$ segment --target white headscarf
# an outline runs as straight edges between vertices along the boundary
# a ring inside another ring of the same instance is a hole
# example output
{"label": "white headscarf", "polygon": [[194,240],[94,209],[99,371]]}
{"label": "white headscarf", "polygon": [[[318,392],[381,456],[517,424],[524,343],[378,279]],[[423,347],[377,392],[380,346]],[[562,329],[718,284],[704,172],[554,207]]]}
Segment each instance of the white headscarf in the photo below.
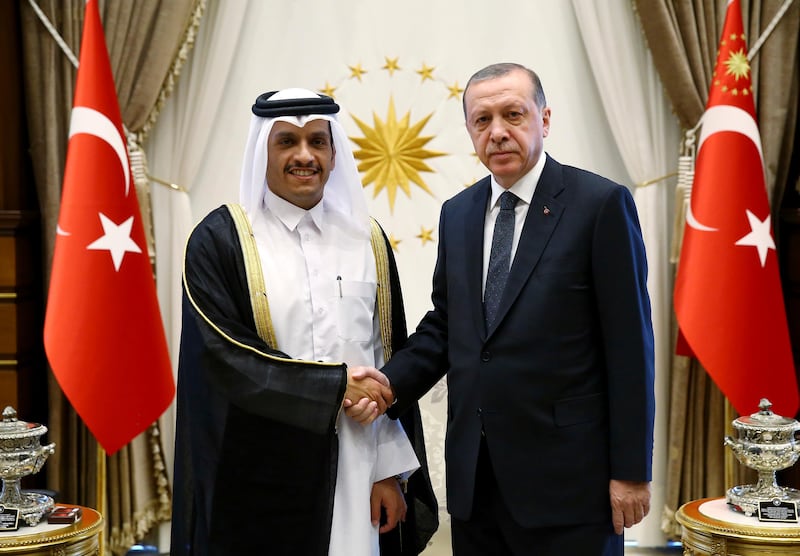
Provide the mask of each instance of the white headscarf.
{"label": "white headscarf", "polygon": [[[330,121],[333,143],[335,150],[335,164],[324,187],[322,201],[326,209],[343,214],[359,230],[369,235],[370,225],[366,201],[361,181],[346,134],[334,114],[314,114],[295,116],[279,116],[272,118],[261,117],[254,114],[251,120],[249,134],[244,156],[240,185],[240,202],[251,219],[264,208],[264,198],[267,187],[266,176],[267,160],[268,156],[267,143],[274,121],[284,121],[301,128],[308,122],[320,119]],[[269,97],[269,101],[278,100],[322,98],[319,94],[300,88],[291,88],[282,90]]]}

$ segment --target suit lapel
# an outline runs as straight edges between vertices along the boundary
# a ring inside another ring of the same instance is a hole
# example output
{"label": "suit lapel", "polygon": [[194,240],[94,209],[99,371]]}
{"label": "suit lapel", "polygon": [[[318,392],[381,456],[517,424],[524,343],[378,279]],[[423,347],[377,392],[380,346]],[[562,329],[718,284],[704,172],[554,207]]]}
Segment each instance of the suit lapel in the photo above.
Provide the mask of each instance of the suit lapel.
{"label": "suit lapel", "polygon": [[556,198],[564,188],[560,165],[548,156],[528,211],[519,242],[494,324],[488,334],[492,334],[511,307],[536,266],[554,231],[565,208]]}

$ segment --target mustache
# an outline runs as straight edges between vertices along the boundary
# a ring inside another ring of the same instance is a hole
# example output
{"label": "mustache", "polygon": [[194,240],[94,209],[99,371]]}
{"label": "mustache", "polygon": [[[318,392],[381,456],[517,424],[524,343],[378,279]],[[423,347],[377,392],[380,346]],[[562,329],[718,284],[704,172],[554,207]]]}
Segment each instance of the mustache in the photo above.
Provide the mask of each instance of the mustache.
{"label": "mustache", "polygon": [[486,155],[516,153],[520,150],[509,145],[500,145],[495,148],[490,148],[486,150]]}
{"label": "mustache", "polygon": [[514,153],[519,151],[518,145],[516,145],[512,142],[507,139],[505,139],[498,143],[496,142],[490,142],[485,151],[486,155],[490,155],[504,153]]}
{"label": "mustache", "polygon": [[321,172],[321,167],[317,164],[313,162],[310,162],[305,164],[295,163],[291,164],[287,164],[284,169],[284,172],[290,172],[296,169],[313,170],[317,172]]}

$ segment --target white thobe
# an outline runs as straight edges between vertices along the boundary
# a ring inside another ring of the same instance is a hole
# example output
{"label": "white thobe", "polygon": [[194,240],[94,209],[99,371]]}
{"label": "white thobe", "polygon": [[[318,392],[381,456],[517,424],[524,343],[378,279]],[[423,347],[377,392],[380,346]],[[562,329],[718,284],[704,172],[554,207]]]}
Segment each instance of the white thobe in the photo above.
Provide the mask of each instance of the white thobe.
{"label": "white thobe", "polygon": [[[296,359],[376,366],[383,365],[383,349],[376,306],[377,275],[374,257],[369,239],[354,232],[346,217],[336,212],[325,210],[325,200],[307,212],[266,191],[266,209],[250,217],[264,272],[268,301],[278,349]],[[373,483],[388,477],[409,474],[420,466],[415,453],[400,423],[382,416],[370,425],[363,426],[340,414],[337,424],[339,443],[338,467],[329,554],[333,556],[374,556],[379,554],[378,527],[371,524],[370,495]]]}

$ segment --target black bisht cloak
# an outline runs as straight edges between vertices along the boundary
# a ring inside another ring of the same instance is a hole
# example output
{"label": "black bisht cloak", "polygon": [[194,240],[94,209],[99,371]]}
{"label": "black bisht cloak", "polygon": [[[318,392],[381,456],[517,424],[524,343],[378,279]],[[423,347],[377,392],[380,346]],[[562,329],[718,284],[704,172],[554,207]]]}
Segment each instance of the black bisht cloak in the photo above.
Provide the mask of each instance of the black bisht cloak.
{"label": "black bisht cloak", "polygon": [[[189,237],[184,264],[183,316],[178,381],[171,555],[237,555],[252,554],[326,556],[328,551],[338,452],[335,424],[346,386],[345,364],[317,364],[294,360],[268,346],[256,332],[244,255],[229,208],[221,207],[209,214]],[[410,478],[406,498],[408,506],[406,521],[380,537],[382,556],[419,555],[438,526],[437,504],[430,482],[419,407],[415,405],[399,417],[422,466]],[[386,235],[381,234],[387,246],[391,293],[392,352],[401,348],[407,336],[401,290],[395,262]],[[295,519],[298,511],[305,519]]]}

